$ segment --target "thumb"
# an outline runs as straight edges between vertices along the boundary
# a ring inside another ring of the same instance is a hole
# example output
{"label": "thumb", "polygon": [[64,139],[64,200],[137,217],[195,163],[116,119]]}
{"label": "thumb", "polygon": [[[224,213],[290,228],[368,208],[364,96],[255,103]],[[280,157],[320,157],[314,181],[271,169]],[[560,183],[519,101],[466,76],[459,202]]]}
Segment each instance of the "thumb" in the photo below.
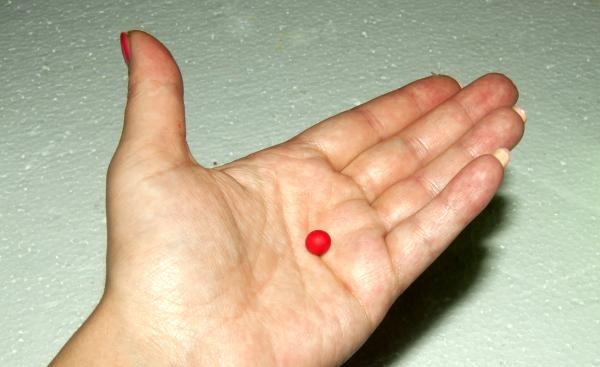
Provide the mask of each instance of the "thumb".
{"label": "thumb", "polygon": [[179,69],[169,50],[158,40],[145,32],[136,30],[121,34],[121,45],[125,61],[128,66],[129,77],[128,88],[128,98],[125,112],[124,127],[119,145],[119,149],[133,150],[137,153],[147,152],[154,156],[158,154],[167,159],[172,158],[177,159],[190,157],[188,148],[185,138],[185,117],[183,97],[183,83]]}

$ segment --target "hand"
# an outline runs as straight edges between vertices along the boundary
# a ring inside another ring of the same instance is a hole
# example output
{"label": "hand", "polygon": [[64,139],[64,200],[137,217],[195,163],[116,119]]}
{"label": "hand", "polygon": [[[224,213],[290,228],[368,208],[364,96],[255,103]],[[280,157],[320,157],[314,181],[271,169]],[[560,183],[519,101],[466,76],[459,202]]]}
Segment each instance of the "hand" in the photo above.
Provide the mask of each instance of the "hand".
{"label": "hand", "polygon": [[[395,299],[422,273],[493,197],[500,184],[509,155],[507,149],[514,147],[522,136],[524,119],[514,107],[518,92],[510,80],[500,74],[485,75],[463,89],[450,77],[434,76],[417,81],[322,122],[286,142],[220,167],[209,169],[197,165],[186,144],[182,82],[180,73],[168,50],[150,35],[136,30],[128,34],[131,56],[129,67],[129,91],[123,134],[109,169],[107,197],[108,247],[106,291],[97,309],[54,361],[58,365],[73,363],[89,365],[185,365],[328,366],[342,363],[352,355],[376,328]],[[305,236],[313,229],[325,229],[332,237],[332,247],[322,258],[310,254],[304,247]]]}

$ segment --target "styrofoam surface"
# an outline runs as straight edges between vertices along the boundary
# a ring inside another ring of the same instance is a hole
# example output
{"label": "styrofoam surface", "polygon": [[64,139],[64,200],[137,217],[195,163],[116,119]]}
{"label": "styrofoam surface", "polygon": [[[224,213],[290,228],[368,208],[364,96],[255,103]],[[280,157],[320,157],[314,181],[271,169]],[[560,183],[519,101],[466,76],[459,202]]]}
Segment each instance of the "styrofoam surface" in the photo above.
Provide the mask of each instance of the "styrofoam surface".
{"label": "styrofoam surface", "polygon": [[321,119],[431,73],[451,74],[464,83],[490,70],[506,73],[521,88],[520,104],[529,114],[525,138],[514,153],[501,194],[440,260],[396,303],[385,322],[347,366],[543,366],[600,366],[600,162],[600,3],[596,1],[331,1],[232,1],[228,3],[183,1],[4,1],[0,6],[0,366],[44,366],[91,311],[100,296],[104,279],[105,234],[104,189],[105,171],[120,134],[126,91],[126,70],[119,50],[118,33],[133,28],[144,28],[169,46],[182,70],[186,87],[188,139],[197,160],[207,165],[224,163],[288,138]]}

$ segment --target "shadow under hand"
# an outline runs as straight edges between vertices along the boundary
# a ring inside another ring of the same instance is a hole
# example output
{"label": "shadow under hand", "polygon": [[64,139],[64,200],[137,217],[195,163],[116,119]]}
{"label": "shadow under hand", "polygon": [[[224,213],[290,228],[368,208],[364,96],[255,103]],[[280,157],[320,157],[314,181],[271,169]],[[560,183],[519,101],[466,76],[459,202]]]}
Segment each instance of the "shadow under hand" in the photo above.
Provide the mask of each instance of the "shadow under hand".
{"label": "shadow under hand", "polygon": [[479,279],[488,250],[484,245],[485,239],[494,232],[500,229],[506,208],[507,200],[501,196],[496,196],[479,216],[458,236],[447,250],[404,292],[391,308],[381,324],[363,346],[343,367],[371,367],[390,366],[395,360],[399,360],[420,337],[428,332],[434,332],[435,326],[460,298],[468,294],[469,290]]}

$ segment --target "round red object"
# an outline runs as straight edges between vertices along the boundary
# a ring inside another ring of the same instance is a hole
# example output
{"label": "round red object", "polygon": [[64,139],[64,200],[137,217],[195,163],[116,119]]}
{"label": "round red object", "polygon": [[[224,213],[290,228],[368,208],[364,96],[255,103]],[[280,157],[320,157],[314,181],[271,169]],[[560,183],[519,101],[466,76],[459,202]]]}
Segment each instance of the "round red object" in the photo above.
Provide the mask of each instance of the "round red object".
{"label": "round red object", "polygon": [[305,242],[307,250],[311,253],[315,255],[320,256],[327,252],[330,247],[331,243],[331,239],[328,233],[322,230],[314,230],[307,235]]}

